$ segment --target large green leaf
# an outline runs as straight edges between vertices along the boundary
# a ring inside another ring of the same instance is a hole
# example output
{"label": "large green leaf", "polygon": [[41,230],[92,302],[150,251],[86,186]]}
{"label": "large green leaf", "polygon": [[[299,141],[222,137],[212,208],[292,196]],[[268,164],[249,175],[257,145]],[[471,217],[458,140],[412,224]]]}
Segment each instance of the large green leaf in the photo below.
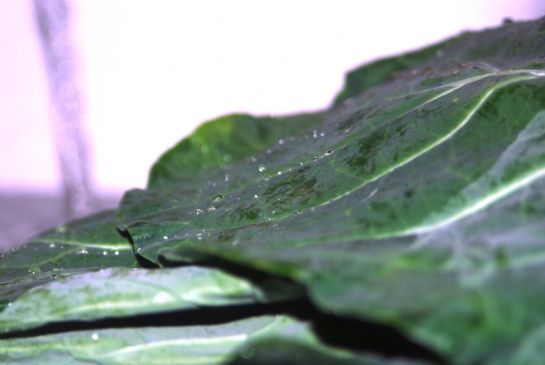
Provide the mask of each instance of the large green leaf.
{"label": "large green leaf", "polygon": [[[196,170],[185,164],[174,166],[167,162],[186,152],[184,148],[174,148],[154,166],[150,181],[162,178],[162,184],[150,184],[150,190],[134,190],[125,195],[118,216],[119,227],[131,235],[138,254],[157,264],[161,258],[176,262],[211,256],[294,279],[308,286],[312,299],[324,310],[383,321],[397,326],[458,364],[467,364],[506,353],[532,353],[532,346],[523,340],[542,326],[540,312],[544,305],[545,292],[538,283],[543,271],[540,258],[544,248],[545,106],[545,33],[542,20],[474,34],[467,34],[409,57],[406,67],[386,67],[373,79],[378,63],[359,69],[339,98],[347,101],[319,114],[309,123],[250,155],[241,154],[227,166]],[[225,149],[221,146],[207,145],[207,153],[218,156]],[[220,120],[207,126],[222,131],[224,121]],[[155,177],[163,166],[176,172]],[[191,174],[188,181],[180,177]]]}
{"label": "large green leaf", "polygon": [[258,317],[220,325],[188,327],[159,327],[72,332],[69,336],[62,334],[7,340],[0,340],[0,361],[7,365],[15,364],[20,365],[28,364],[53,365],[62,364],[79,365],[87,364],[116,365],[163,365],[190,364],[194,365],[245,364],[249,363],[276,364],[326,364],[340,363],[350,365],[423,365],[425,363],[401,359],[389,360],[372,355],[362,354],[358,355],[326,345],[313,334],[308,323],[297,321],[289,317],[277,316],[275,317]]}

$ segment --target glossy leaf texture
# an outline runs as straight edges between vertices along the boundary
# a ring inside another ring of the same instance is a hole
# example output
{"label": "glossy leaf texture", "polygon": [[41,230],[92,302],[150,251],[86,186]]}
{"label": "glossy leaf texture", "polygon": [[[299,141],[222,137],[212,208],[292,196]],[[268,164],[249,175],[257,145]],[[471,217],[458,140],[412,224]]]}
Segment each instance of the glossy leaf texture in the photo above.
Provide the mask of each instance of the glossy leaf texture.
{"label": "glossy leaf texture", "polygon": [[[400,67],[395,58],[366,66],[353,73],[334,108],[304,118],[309,121],[266,146],[247,150],[225,164],[195,170],[190,163],[183,163],[184,141],[161,158],[152,170],[149,190],[132,190],[125,195],[118,214],[118,227],[130,234],[138,254],[155,263],[196,261],[212,257],[272,274],[286,276],[306,285],[313,301],[324,310],[381,321],[397,327],[457,364],[472,364],[486,358],[515,364],[516,357],[539,352],[540,340],[527,340],[543,325],[540,314],[545,293],[539,284],[543,269],[545,201],[545,19],[478,33],[469,33],[401,59],[409,60]],[[216,150],[212,142],[198,152],[216,157],[225,152],[226,140]],[[223,119],[207,126],[221,135]]]}
{"label": "glossy leaf texture", "polygon": [[6,254],[2,254],[0,258],[0,311],[6,309],[7,305],[35,286],[44,285],[52,281],[78,274],[93,272],[102,269],[116,267],[134,268],[139,266],[130,243],[117,232],[115,225],[115,211],[105,211],[83,219],[59,226],[32,239],[24,245]]}
{"label": "glossy leaf texture", "polygon": [[106,211],[56,228],[34,238],[25,245],[2,258],[0,269],[1,288],[0,301],[0,333],[25,330],[52,323],[71,321],[90,321],[116,317],[122,317],[179,310],[235,305],[265,303],[294,299],[300,296],[300,290],[291,284],[272,279],[245,279],[217,269],[191,266],[158,270],[140,268],[128,239],[118,234],[114,224],[115,211]]}

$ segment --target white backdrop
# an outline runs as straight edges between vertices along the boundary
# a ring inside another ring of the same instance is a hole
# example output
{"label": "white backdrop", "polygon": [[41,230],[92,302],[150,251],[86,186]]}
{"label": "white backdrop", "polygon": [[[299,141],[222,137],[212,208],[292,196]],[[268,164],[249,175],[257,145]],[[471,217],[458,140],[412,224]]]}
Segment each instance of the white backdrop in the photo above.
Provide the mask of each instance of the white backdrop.
{"label": "white backdrop", "polygon": [[[345,71],[370,60],[420,47],[466,30],[499,25],[505,16],[517,20],[534,18],[545,14],[545,4],[542,0],[318,1],[197,0],[193,1],[157,0],[68,1],[72,8],[74,38],[85,101],[87,139],[89,143],[94,185],[100,191],[119,191],[127,188],[144,186],[149,167],[160,154],[204,121],[230,112],[248,112],[258,114],[281,114],[326,107],[340,88]],[[49,117],[47,81],[30,0],[0,0],[0,191],[28,189],[56,190],[60,182]]]}

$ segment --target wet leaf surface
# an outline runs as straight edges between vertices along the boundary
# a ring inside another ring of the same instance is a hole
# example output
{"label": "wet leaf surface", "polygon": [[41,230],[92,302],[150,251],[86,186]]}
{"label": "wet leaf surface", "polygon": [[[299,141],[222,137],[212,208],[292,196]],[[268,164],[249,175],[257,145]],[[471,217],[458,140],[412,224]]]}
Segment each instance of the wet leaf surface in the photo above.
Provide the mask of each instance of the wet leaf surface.
{"label": "wet leaf surface", "polygon": [[159,270],[140,267],[129,241],[117,232],[114,223],[115,211],[107,211],[60,226],[36,237],[20,248],[3,257],[0,263],[1,292],[0,297],[0,333],[26,330],[51,323],[71,321],[90,321],[108,318],[130,316],[178,310],[257,303],[266,303],[297,298],[301,296],[300,289],[289,283],[271,279],[247,279],[212,268],[189,266]]}
{"label": "wet leaf surface", "polygon": [[[147,189],[127,191],[119,208],[55,228],[0,259],[0,326],[4,332],[16,329],[0,339],[0,361],[12,364],[103,364],[330,364],[417,364],[407,360],[409,352],[418,359],[456,364],[542,364],[545,293],[542,283],[545,273],[545,19],[474,33],[467,33],[423,50],[365,65],[349,74],[343,89],[329,110],[292,116],[259,117],[237,114],[210,121],[164,154],[151,170]],[[283,304],[271,317],[256,317],[259,305],[277,301]],[[291,318],[295,301],[309,303],[302,296],[311,300],[306,315]],[[168,312],[186,321],[148,325],[150,318],[173,319]],[[372,337],[381,338],[395,350],[384,351],[384,345],[372,341]],[[205,321],[203,317],[223,315],[221,323]],[[24,330],[45,324],[45,333]],[[64,321],[64,326],[52,331],[50,325]],[[199,315],[196,325],[184,316]],[[247,310],[234,316],[227,308]],[[215,315],[198,309],[216,307]]]}
{"label": "wet leaf surface", "polygon": [[[190,170],[203,184],[196,185],[175,176],[158,187],[152,171],[149,189],[127,192],[118,213],[118,226],[132,236],[138,254],[153,262],[206,261],[209,257],[291,278],[306,285],[314,302],[324,310],[381,321],[397,327],[455,363],[468,364],[502,355],[508,359],[525,346],[521,339],[542,325],[540,313],[545,296],[539,285],[542,273],[541,254],[544,247],[545,189],[545,37],[538,21],[463,36],[417,53],[372,64],[352,73],[335,107],[316,115],[313,122],[263,149],[249,151],[247,156],[224,166],[196,172],[183,165],[177,166],[179,176]],[[186,151],[176,147],[166,154],[171,158]],[[208,127],[223,130],[221,119]],[[160,171],[165,158],[161,158],[152,170]],[[372,75],[377,67],[388,71],[381,75]],[[207,153],[222,152],[210,145]]]}

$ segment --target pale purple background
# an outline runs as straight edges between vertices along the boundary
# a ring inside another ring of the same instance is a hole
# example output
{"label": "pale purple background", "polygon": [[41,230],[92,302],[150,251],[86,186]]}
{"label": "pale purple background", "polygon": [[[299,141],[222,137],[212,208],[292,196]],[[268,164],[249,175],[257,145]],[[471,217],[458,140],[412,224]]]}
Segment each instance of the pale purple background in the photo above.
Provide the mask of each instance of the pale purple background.
{"label": "pale purple background", "polygon": [[[537,18],[545,14],[545,0],[459,0],[339,1],[277,0],[273,1],[235,0],[198,1],[136,0],[68,1],[72,11],[74,44],[85,106],[85,131],[90,148],[92,177],[95,191],[113,197],[106,199],[105,205],[113,205],[120,192],[131,187],[144,187],[150,164],[167,148],[189,133],[201,122],[230,112],[248,112],[258,114],[281,114],[326,107],[341,86],[345,71],[367,61],[420,47],[467,30],[500,25],[505,16],[518,20]],[[16,221],[38,219],[40,209],[13,207],[26,199],[15,199],[31,192],[44,196],[59,191],[60,181],[50,119],[47,78],[30,0],[0,0],[0,246]],[[59,219],[53,198],[41,205],[51,212],[49,223]],[[12,241],[27,233],[16,233]],[[28,215],[29,209],[33,210],[36,217]]]}

